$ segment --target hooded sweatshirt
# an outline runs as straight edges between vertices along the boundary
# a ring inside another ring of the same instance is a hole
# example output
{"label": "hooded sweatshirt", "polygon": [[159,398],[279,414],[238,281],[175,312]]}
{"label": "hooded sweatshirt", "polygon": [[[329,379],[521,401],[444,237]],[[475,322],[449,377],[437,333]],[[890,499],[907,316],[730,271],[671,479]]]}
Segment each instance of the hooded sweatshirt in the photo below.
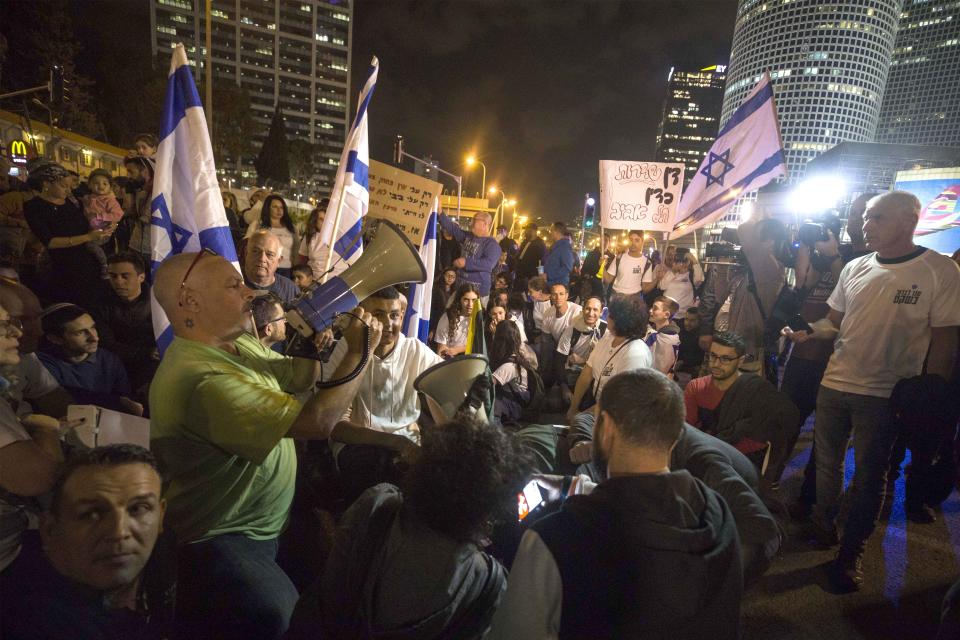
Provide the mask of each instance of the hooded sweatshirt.
{"label": "hooded sweatshirt", "polygon": [[738,534],[730,510],[718,495],[684,470],[667,473],[616,477],[602,483],[589,495],[571,497],[558,512],[539,521],[525,534],[510,574],[507,592],[494,618],[490,638],[589,638],[736,639],[739,635],[740,604],[743,586]]}

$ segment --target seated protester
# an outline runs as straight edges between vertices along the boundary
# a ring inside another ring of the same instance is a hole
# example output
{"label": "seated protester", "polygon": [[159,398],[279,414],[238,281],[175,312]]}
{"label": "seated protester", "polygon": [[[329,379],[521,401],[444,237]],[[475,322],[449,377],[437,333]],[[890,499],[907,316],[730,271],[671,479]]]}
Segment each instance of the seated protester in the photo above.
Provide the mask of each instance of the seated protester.
{"label": "seated protester", "polygon": [[558,376],[561,386],[561,391],[564,403],[569,403],[573,389],[581,371],[586,364],[595,346],[607,331],[607,322],[600,319],[603,307],[602,299],[597,296],[589,296],[584,300],[581,315],[573,319],[561,336],[557,346],[558,362]]}
{"label": "seated protester", "polygon": [[298,289],[300,294],[305,292],[314,285],[316,281],[311,267],[306,264],[299,264],[292,267],[292,278]]}
{"label": "seated protester", "polygon": [[569,423],[573,424],[574,420],[583,409],[593,409],[590,414],[595,415],[595,404],[604,384],[614,375],[631,370],[651,367],[653,363],[652,353],[643,340],[649,317],[647,308],[641,297],[633,295],[618,295],[611,298],[608,309],[607,331],[594,348],[576,383],[567,416]]}
{"label": "seated protester", "polygon": [[705,637],[734,640],[740,636],[740,607],[743,585],[739,539],[731,510],[720,496],[685,470],[670,471],[670,454],[682,432],[684,410],[681,390],[661,373],[651,370],[636,370],[611,377],[600,394],[599,413],[593,444],[597,459],[606,460],[607,478],[588,495],[569,497],[559,511],[534,522],[524,536],[511,570],[507,590],[494,617],[489,638],[669,638],[678,640]]}
{"label": "seated protester", "polygon": [[78,400],[142,415],[144,406],[130,400],[131,388],[125,368],[119,358],[110,351],[99,347],[99,337],[93,317],[84,308],[71,304],[56,304],[46,309],[41,317],[42,326],[47,347],[38,354],[39,359],[60,385],[71,391]]}
{"label": "seated protester", "polygon": [[285,305],[301,294],[296,285],[288,278],[277,272],[282,256],[282,247],[280,238],[267,230],[259,230],[254,232],[248,237],[243,263],[243,273],[246,285],[254,290],[267,290],[276,294]]}
{"label": "seated protester", "polygon": [[531,379],[538,375],[535,367],[525,356],[519,332],[513,322],[502,322],[497,325],[490,349],[490,366],[495,386],[494,416],[504,425],[519,425],[537,398],[535,398],[537,381]]}
{"label": "seated protester", "polygon": [[437,345],[437,354],[444,358],[449,358],[465,353],[470,319],[474,304],[479,298],[479,293],[476,286],[470,283],[465,283],[460,285],[454,297],[443,316],[439,319],[435,335],[435,341]]}
{"label": "seated protester", "polygon": [[291,621],[288,639],[381,637],[404,638],[481,638],[485,633],[506,582],[506,570],[481,548],[492,520],[516,519],[516,497],[532,467],[532,460],[512,435],[487,422],[457,420],[427,430],[400,487],[382,483],[366,491],[343,516],[323,572],[315,584],[301,596]]}
{"label": "seated protester", "polygon": [[443,360],[420,340],[406,337],[401,331],[407,302],[395,287],[390,286],[375,292],[361,303],[361,307],[381,323],[383,327],[380,343],[374,351],[352,402],[332,434],[330,440],[344,486],[342,492],[348,504],[365,490],[381,481],[397,479],[399,474],[393,462],[396,455],[415,447],[421,437],[418,423],[421,407],[413,382],[421,373]]}
{"label": "seated protester", "polygon": [[538,349],[539,371],[544,380],[545,387],[549,389],[557,382],[557,369],[554,356],[560,339],[574,317],[579,316],[582,309],[580,305],[569,301],[569,294],[568,285],[561,283],[550,284],[550,307],[544,314],[541,326],[542,332]]}
{"label": "seated protester", "polygon": [[523,341],[523,335],[522,323],[515,318],[509,315],[504,307],[495,305],[491,303],[486,311],[488,320],[486,330],[487,345],[492,345],[497,326],[501,322],[508,321],[516,327],[521,340],[520,352],[528,363],[536,370],[538,363],[537,355],[530,346]]}
{"label": "seated protester", "polygon": [[125,444],[78,451],[69,459],[54,488],[49,512],[44,515],[39,534],[26,540],[22,551],[0,583],[0,636],[25,640],[59,638],[85,640],[168,639],[172,609],[172,582],[159,579],[163,566],[157,557],[150,561],[164,521],[165,503],[161,496],[161,480],[153,454],[139,446]]}
{"label": "seated protester", "polygon": [[684,391],[687,422],[696,427],[734,446],[750,457],[759,470],[769,442],[770,460],[763,478],[767,485],[775,485],[791,452],[787,450],[787,444],[800,418],[798,411],[788,397],[763,378],[755,374],[741,373],[739,367],[745,357],[746,345],[741,337],[731,332],[714,334],[708,355],[710,375],[691,380]]}
{"label": "seated protester", "polygon": [[695,307],[687,309],[683,324],[679,334],[680,340],[678,359],[675,369],[678,374],[678,378],[686,378],[682,381],[682,385],[692,377],[698,377],[704,360],[704,352],[699,346],[700,326],[699,308]]}
{"label": "seated protester", "polygon": [[676,301],[666,296],[659,296],[653,301],[650,311],[650,321],[645,338],[646,343],[653,353],[653,367],[672,378],[674,368],[678,355],[680,340],[679,336],[680,328],[671,320],[679,308]]}
{"label": "seated protester", "polygon": [[279,353],[284,353],[284,347],[286,339],[286,322],[284,310],[279,298],[272,292],[265,296],[257,296],[252,303],[252,312],[256,336],[262,345]]}
{"label": "seated protester", "polygon": [[6,310],[0,307],[0,397],[0,503],[0,575],[19,553],[21,536],[31,523],[35,526],[41,507],[35,498],[49,491],[53,486],[62,457],[59,436],[60,425],[56,419],[34,414],[18,418],[12,405],[14,401],[7,393],[21,357],[17,350],[19,338],[23,335],[18,322],[12,321]]}
{"label": "seated protester", "polygon": [[494,289],[507,292],[511,291],[513,283],[513,273],[508,271],[497,273],[494,279]]}
{"label": "seated protester", "polygon": [[552,306],[550,300],[550,293],[545,276],[540,275],[532,278],[528,281],[527,288],[529,297],[532,302],[532,327],[528,327],[527,335],[533,339],[537,339],[543,330],[543,321],[545,316]]}
{"label": "seated protester", "polygon": [[74,402],[73,397],[53,377],[40,361],[36,353],[43,335],[40,318],[42,311],[38,298],[26,287],[12,281],[0,278],[0,306],[7,310],[11,321],[20,325],[21,333],[19,344],[20,361],[16,365],[9,381],[11,385],[3,391],[18,416],[36,413],[57,417],[65,417],[68,406]]}
{"label": "seated protester", "polygon": [[503,289],[494,289],[491,294],[487,304],[496,304],[505,308],[507,306],[509,298],[509,290]]}
{"label": "seated protester", "polygon": [[159,353],[154,336],[149,289],[145,284],[145,266],[139,254],[132,252],[123,252],[107,258],[107,269],[111,293],[103,302],[92,309],[97,325],[102,346],[118,356],[130,377],[131,385],[139,397],[145,397],[145,391],[141,392],[151,380],[159,363]]}

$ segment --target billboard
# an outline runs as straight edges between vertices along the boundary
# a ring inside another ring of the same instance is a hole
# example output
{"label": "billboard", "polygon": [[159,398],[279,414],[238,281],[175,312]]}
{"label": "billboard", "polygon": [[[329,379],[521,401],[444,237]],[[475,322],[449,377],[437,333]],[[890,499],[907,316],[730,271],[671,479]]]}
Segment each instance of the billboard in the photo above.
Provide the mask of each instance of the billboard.
{"label": "billboard", "polygon": [[921,211],[920,218],[915,234],[915,243],[951,255],[960,245],[960,167],[897,171],[894,188],[914,193],[921,201]]}

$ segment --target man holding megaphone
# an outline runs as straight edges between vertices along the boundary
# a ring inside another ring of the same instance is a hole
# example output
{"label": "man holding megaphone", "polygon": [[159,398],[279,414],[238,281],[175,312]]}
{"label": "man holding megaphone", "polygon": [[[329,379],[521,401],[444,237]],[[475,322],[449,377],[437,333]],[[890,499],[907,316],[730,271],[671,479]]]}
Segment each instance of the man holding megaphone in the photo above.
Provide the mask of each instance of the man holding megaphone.
{"label": "man holding megaphone", "polygon": [[180,584],[177,606],[179,619],[191,638],[222,637],[278,638],[285,631],[298,591],[276,562],[277,539],[286,522],[294,491],[297,462],[293,438],[326,439],[355,395],[362,376],[346,374],[365,367],[369,353],[379,345],[382,327],[379,321],[358,307],[343,336],[349,348],[334,377],[348,377],[342,385],[316,390],[302,406],[290,393],[310,390],[319,374],[318,361],[281,356],[260,344],[253,335],[251,310],[255,292],[246,286],[240,273],[225,259],[208,250],[170,257],[156,271],[154,292],[170,321],[175,334],[151,386],[151,444],[165,471],[164,494],[169,503],[166,521],[178,536]]}

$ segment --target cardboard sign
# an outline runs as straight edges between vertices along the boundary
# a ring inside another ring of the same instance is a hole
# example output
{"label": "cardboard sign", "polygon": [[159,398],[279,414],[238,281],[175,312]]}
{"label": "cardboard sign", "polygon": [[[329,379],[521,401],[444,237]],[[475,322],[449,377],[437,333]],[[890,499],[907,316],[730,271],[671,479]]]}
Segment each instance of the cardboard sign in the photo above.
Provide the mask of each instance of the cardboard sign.
{"label": "cardboard sign", "polygon": [[421,244],[436,196],[441,192],[441,184],[433,181],[371,159],[369,169],[369,205],[368,216],[385,219],[396,224],[416,247]]}
{"label": "cardboard sign", "polygon": [[600,160],[600,200],[601,222],[604,229],[635,229],[647,231],[672,231],[683,187],[684,167],[683,163],[670,163]]}

